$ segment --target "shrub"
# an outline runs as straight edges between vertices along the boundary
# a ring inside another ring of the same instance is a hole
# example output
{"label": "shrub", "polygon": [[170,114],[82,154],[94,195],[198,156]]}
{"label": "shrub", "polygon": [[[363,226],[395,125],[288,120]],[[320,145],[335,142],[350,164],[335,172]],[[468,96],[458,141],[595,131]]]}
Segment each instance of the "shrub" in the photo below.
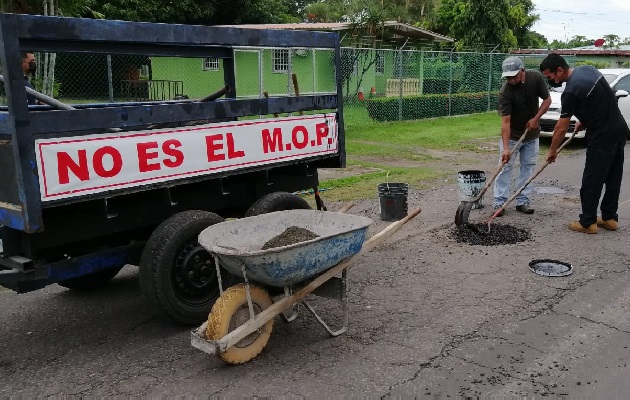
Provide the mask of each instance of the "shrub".
{"label": "shrub", "polygon": [[381,122],[399,120],[399,107],[402,102],[402,120],[412,120],[454,115],[472,114],[496,109],[498,104],[498,93],[464,93],[452,94],[449,102],[449,96],[444,94],[434,94],[414,96],[377,98],[369,99],[365,99],[365,105],[371,119]]}

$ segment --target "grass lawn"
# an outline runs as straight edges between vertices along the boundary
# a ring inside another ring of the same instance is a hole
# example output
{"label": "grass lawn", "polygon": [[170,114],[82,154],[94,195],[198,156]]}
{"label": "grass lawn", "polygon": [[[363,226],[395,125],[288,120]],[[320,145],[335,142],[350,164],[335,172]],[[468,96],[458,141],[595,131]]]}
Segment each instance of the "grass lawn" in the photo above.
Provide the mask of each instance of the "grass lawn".
{"label": "grass lawn", "polygon": [[365,108],[358,106],[344,107],[347,166],[371,167],[378,170],[370,173],[338,179],[321,181],[320,187],[332,190],[326,192],[326,199],[333,201],[347,201],[375,196],[377,184],[384,182],[404,182],[419,188],[426,187],[431,181],[444,177],[445,173],[438,162],[433,164],[438,159],[428,150],[443,151],[475,151],[477,147],[470,143],[471,140],[498,137],[500,130],[500,119],[495,112],[453,117],[447,117],[423,120],[379,123],[370,119]]}
{"label": "grass lawn", "polygon": [[[452,178],[452,171],[445,170],[444,166],[456,153],[459,157],[474,156],[481,151],[476,141],[498,140],[500,133],[500,118],[495,111],[484,113],[460,116],[411,121],[379,123],[370,119],[364,107],[358,106],[345,106],[344,113],[347,165],[351,166],[376,168],[376,172],[366,173],[361,175],[322,181],[319,187],[333,190],[324,192],[327,200],[334,201],[348,201],[376,196],[376,186],[383,182],[403,182],[420,189],[433,185],[436,179]],[[541,157],[545,155],[550,141],[542,138],[540,150]],[[498,157],[498,153],[486,150],[484,156]],[[443,157],[439,153],[452,154]]]}

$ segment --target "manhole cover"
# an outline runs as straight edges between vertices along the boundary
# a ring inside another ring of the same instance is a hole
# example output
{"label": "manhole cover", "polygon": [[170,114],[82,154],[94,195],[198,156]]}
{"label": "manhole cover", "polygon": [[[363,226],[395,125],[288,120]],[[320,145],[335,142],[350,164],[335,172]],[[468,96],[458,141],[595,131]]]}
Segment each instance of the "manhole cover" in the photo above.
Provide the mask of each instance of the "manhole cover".
{"label": "manhole cover", "polygon": [[529,264],[530,269],[534,272],[540,275],[547,276],[557,277],[570,275],[573,271],[573,267],[571,264],[555,260],[542,259],[544,260],[532,260]]}

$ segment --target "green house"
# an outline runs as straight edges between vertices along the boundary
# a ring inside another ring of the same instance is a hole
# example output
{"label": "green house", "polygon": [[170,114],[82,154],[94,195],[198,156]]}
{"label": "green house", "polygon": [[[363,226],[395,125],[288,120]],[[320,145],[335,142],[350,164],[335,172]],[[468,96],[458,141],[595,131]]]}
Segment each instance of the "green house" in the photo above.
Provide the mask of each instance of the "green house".
{"label": "green house", "polygon": [[[343,47],[341,71],[344,84],[344,95],[348,97],[363,97],[372,94],[386,95],[415,94],[422,93],[422,80],[415,73],[413,78],[406,78],[403,65],[409,64],[410,57],[417,57],[417,50],[432,48],[435,43],[454,42],[451,38],[423,29],[395,21],[388,21],[381,25],[369,36],[361,36],[355,33],[350,23],[311,23],[239,25],[234,27],[262,29],[309,30],[338,32]],[[243,47],[234,49],[235,57],[236,97],[261,97],[265,95],[295,94],[294,75],[300,94],[335,92],[335,72],[332,52],[327,49],[286,47],[270,48]],[[140,82],[147,99],[160,100],[172,98],[176,95],[191,98],[201,98],[223,87],[225,69],[220,59],[212,58],[178,58],[152,57],[148,69],[147,82]]]}

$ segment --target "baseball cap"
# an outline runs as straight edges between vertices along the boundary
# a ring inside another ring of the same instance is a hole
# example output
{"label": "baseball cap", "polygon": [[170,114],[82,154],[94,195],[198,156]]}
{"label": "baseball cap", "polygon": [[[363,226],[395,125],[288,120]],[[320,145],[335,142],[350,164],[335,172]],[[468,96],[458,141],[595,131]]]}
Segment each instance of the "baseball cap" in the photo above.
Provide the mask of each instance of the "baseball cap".
{"label": "baseball cap", "polygon": [[502,77],[511,77],[516,75],[520,70],[524,68],[524,64],[520,58],[512,56],[505,59],[502,64]]}

